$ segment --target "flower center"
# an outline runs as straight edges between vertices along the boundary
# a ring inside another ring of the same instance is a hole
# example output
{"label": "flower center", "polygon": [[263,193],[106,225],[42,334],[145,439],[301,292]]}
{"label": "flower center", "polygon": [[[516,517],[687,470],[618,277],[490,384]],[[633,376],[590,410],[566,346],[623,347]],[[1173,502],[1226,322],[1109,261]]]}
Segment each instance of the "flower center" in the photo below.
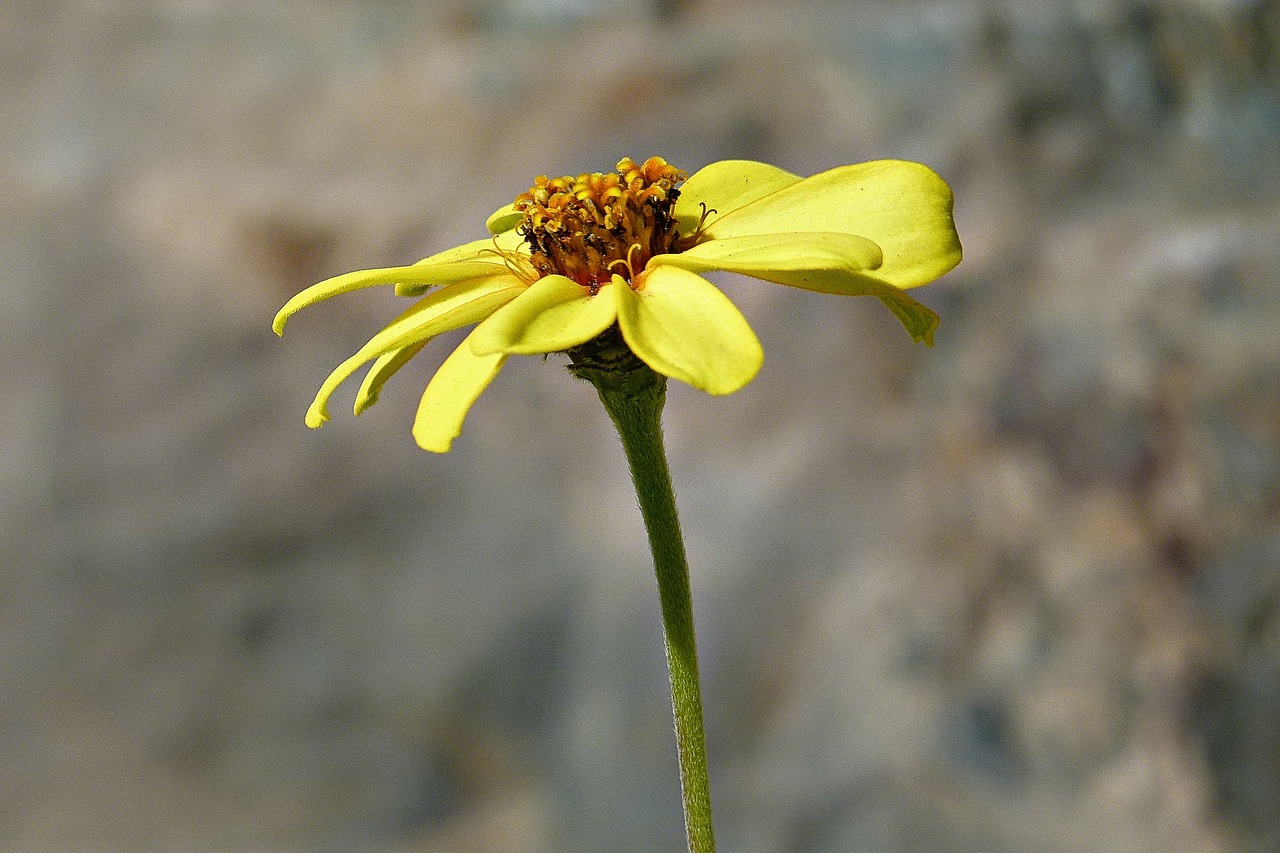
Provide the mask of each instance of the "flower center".
{"label": "flower center", "polygon": [[686,173],[667,164],[665,160],[653,156],[639,166],[630,158],[621,159],[615,173],[587,173],[550,179],[539,175],[531,189],[517,197],[514,205],[524,216],[516,230],[530,246],[532,263],[541,275],[562,274],[590,290],[593,295],[617,273],[630,283],[654,255],[677,251],[673,209],[679,193],[675,186],[687,178]]}

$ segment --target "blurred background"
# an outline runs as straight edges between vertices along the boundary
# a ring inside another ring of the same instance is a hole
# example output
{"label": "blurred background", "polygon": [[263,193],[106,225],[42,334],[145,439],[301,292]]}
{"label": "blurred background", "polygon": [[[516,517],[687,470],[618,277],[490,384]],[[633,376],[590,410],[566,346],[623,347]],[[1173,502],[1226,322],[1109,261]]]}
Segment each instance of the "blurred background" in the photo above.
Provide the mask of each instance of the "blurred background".
{"label": "blurred background", "polygon": [[451,455],[419,452],[408,431],[420,391],[450,343],[434,346],[393,380],[376,409],[354,421],[345,389],[325,430],[307,431],[302,415],[322,378],[398,310],[391,294],[366,291],[299,315],[283,344],[269,332],[275,308],[312,281],[352,269],[402,264],[483,234],[483,218],[543,174],[612,169],[619,157],[660,155],[690,171],[721,158],[758,158],[803,174],[882,156],[926,161],[952,183],[966,261],[917,295],[944,317],[934,350],[916,346],[881,305],[721,277],[765,344],[766,367],[745,391],[718,400],[673,383],[665,422],[694,574],[719,835],[724,851],[918,853],[1280,850],[1280,80],[1280,4],[1273,0],[1015,0],[836,2],[497,0],[482,3],[312,0],[5,0],[0,32],[0,738],[0,851],[653,851],[683,848],[655,583],[619,446],[592,391],[570,379],[559,359],[514,359],[477,405]]}

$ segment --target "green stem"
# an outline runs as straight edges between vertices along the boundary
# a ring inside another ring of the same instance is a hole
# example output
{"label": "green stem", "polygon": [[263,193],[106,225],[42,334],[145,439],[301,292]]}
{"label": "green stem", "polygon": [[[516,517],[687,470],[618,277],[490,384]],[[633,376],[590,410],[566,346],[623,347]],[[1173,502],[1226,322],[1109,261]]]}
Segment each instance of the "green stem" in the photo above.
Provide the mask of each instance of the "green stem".
{"label": "green stem", "polygon": [[659,590],[675,722],[686,831],[690,853],[714,853],[715,848],[690,579],[673,489],[662,438],[661,414],[665,399],[665,378],[644,367],[629,372],[625,381],[609,381],[608,377],[590,376],[618,432],[629,464],[653,555]]}

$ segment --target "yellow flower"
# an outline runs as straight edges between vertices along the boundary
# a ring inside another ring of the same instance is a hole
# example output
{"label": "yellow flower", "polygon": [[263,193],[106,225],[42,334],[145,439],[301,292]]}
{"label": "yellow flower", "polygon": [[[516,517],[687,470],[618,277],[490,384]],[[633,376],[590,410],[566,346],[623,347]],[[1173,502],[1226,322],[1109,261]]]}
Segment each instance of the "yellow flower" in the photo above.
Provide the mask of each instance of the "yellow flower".
{"label": "yellow flower", "polygon": [[652,370],[713,394],[730,394],[750,382],[764,361],[761,346],[746,320],[726,296],[699,274],[718,269],[813,291],[878,297],[901,321],[915,340],[931,344],[938,316],[903,291],[937,279],[961,261],[961,247],[953,223],[951,190],[935,172],[918,163],[888,160],[838,167],[805,179],[759,161],[721,161],[688,176],[656,157],[638,165],[627,157],[613,173],[536,180],[535,186],[489,218],[490,238],[468,243],[407,266],[351,272],[316,284],[291,299],[274,318],[277,335],[296,311],[338,294],[373,285],[392,284],[397,294],[419,299],[327,377],[306,416],[308,426],[317,427],[328,419],[327,400],[340,383],[372,360],[354,404],[357,415],[375,402],[384,383],[434,336],[453,329],[478,324],[438,369],[424,392],[412,430],[420,447],[444,453],[460,432],[465,415],[511,354],[581,353],[618,339]]}

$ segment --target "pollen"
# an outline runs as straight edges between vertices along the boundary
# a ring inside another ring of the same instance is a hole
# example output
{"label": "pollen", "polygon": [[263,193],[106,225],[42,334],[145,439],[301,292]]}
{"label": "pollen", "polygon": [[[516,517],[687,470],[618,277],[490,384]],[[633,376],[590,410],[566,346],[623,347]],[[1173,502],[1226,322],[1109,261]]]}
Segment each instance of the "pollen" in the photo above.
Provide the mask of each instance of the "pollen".
{"label": "pollen", "polygon": [[514,207],[524,215],[516,230],[530,246],[532,263],[541,275],[562,274],[594,293],[617,274],[630,283],[653,255],[678,252],[673,206],[680,195],[676,186],[687,178],[686,173],[653,156],[638,166],[630,157],[622,159],[613,173],[591,173],[553,178],[540,175],[530,189],[516,198]]}

